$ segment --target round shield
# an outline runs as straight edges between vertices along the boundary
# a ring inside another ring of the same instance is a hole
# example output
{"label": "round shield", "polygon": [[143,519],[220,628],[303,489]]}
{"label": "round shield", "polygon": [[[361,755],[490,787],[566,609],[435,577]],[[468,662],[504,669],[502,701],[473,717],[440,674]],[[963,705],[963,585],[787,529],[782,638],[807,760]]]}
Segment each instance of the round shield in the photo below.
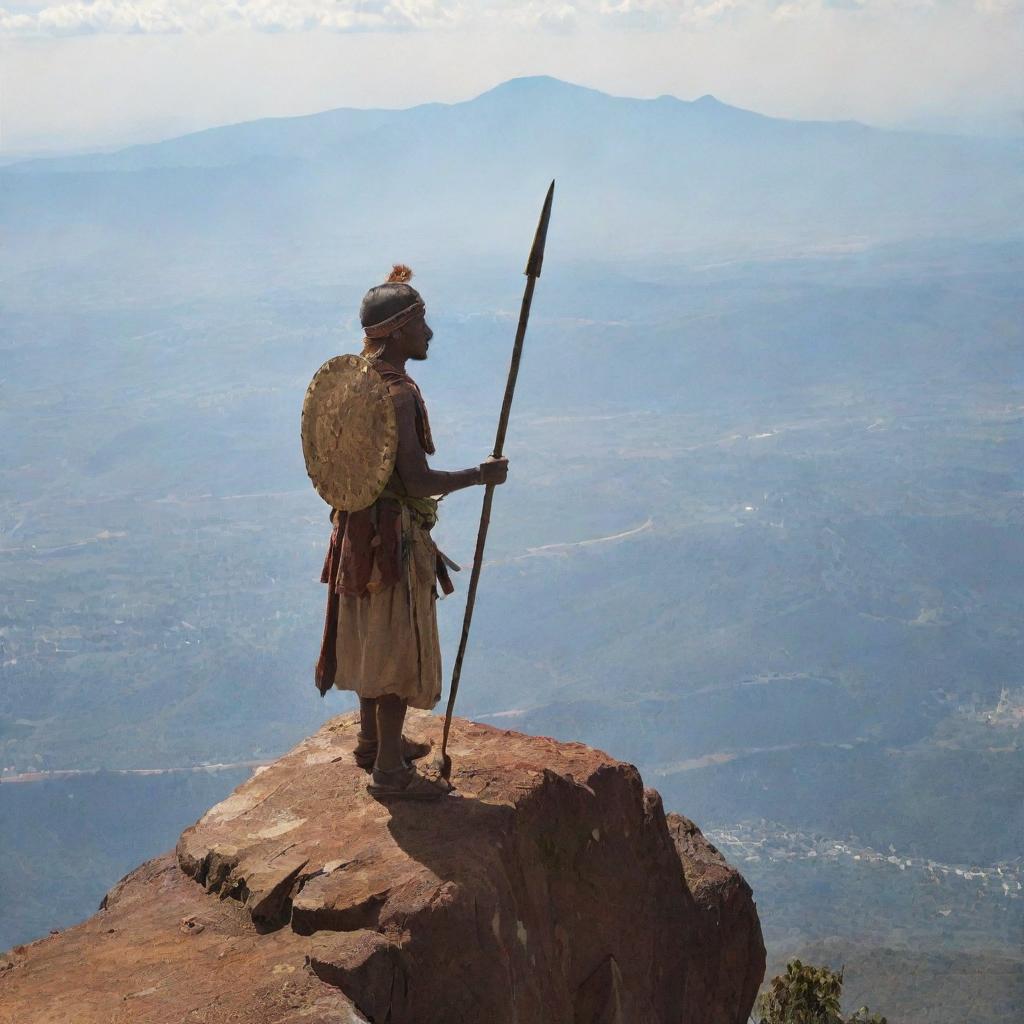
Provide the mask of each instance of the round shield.
{"label": "round shield", "polygon": [[317,492],[331,507],[344,511],[356,511],[372,504],[388,482],[394,469],[397,451],[397,426],[395,410],[387,386],[368,361],[354,353],[332,357],[317,371],[307,389],[302,410],[301,437],[307,472]]}

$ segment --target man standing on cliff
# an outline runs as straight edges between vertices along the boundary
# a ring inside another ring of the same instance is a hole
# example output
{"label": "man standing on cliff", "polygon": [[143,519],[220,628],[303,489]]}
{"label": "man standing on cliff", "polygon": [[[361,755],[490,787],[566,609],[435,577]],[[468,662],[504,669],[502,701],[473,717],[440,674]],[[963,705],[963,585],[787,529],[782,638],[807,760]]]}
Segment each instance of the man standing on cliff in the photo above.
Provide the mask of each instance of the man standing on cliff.
{"label": "man standing on cliff", "polygon": [[441,697],[441,665],[435,606],[438,581],[446,593],[453,591],[445,560],[428,532],[437,521],[437,497],[471,486],[506,482],[508,459],[491,459],[467,469],[450,472],[431,470],[426,457],[435,453],[426,406],[418,386],[405,371],[406,362],[426,360],[433,333],[425,319],[425,306],[419,293],[407,283],[412,274],[408,267],[396,265],[386,282],[370,289],[361,301],[360,318],[365,335],[362,354],[385,383],[395,408],[398,438],[395,470],[374,504],[356,512],[332,511],[333,531],[321,579],[329,587],[324,638],[315,678],[322,696],[331,686],[356,692],[360,699],[360,730],[355,755],[358,764],[373,773],[369,791],[379,797],[428,800],[442,798],[450,787],[418,774],[411,762],[428,754],[430,747],[404,738],[402,728],[408,707],[432,710]]}

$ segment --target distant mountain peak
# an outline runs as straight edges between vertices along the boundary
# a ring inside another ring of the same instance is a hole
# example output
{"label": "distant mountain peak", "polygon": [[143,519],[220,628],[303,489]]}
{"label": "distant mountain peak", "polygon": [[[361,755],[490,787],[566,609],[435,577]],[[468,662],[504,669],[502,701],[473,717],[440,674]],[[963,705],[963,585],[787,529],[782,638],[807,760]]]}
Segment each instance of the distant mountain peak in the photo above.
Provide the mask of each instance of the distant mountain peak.
{"label": "distant mountain peak", "polygon": [[605,92],[546,75],[536,75],[513,78],[499,84],[479,95],[475,99],[482,99],[486,97],[502,97],[506,96],[519,99],[525,96],[541,96],[550,97],[556,95],[575,95],[608,96]]}
{"label": "distant mountain peak", "polygon": [[491,88],[488,92],[552,89],[572,90],[587,88],[549,75],[533,75],[511,78]]}
{"label": "distant mountain peak", "polygon": [[568,87],[575,88],[579,87],[556,77],[548,75],[528,75],[515,77],[497,85],[491,91],[516,88]]}

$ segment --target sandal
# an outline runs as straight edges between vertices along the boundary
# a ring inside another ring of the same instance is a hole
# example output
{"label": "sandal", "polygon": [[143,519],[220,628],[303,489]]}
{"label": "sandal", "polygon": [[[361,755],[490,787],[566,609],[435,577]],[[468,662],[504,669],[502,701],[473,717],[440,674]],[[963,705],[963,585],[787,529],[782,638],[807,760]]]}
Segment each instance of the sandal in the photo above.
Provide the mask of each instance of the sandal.
{"label": "sandal", "polygon": [[367,784],[367,791],[374,797],[380,800],[394,799],[426,801],[436,801],[447,797],[451,791],[451,787],[446,783],[439,781],[435,782],[418,773],[413,766],[386,771],[374,769],[372,773],[372,782]]}
{"label": "sandal", "polygon": [[[354,758],[357,765],[365,771],[371,771],[375,765],[378,747],[378,740],[370,740],[359,736],[354,752]],[[425,757],[432,751],[432,743],[413,741],[403,735],[402,740],[402,751],[405,761],[410,763]]]}

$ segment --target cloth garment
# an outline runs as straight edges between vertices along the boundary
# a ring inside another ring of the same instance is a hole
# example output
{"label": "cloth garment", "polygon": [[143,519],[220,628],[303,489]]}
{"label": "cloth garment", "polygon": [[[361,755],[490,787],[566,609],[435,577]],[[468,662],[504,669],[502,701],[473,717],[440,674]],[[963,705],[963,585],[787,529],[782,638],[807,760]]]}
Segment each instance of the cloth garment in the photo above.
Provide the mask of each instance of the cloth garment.
{"label": "cloth garment", "polygon": [[[426,545],[421,535],[425,536],[432,560],[429,572],[420,570],[415,577],[418,583],[428,586],[432,595],[436,598],[435,580],[446,594],[452,594],[454,587],[443,555],[437,548],[429,534],[430,521],[423,520],[415,509],[407,508],[389,499],[381,498],[368,510],[349,514],[334,512],[334,527],[321,574],[321,582],[328,585],[324,632],[314,679],[322,696],[346,674],[338,637],[354,614],[359,621],[368,621],[364,616],[356,615],[360,602],[384,593],[408,594],[411,580],[409,565],[418,546],[420,560]],[[374,643],[382,640],[379,629],[374,635]],[[403,624],[395,619],[395,630],[403,629]],[[436,624],[424,635],[436,634]],[[337,683],[342,690],[356,688]],[[405,641],[396,640],[398,647]],[[353,650],[351,643],[345,651]]]}
{"label": "cloth garment", "polygon": [[375,566],[366,596],[340,595],[336,639],[334,686],[355,692],[363,699],[393,694],[405,699],[410,707],[431,710],[441,698],[441,660],[436,615],[435,573],[437,550],[427,529],[410,519],[408,531],[407,579],[401,584],[376,588],[372,585],[379,580],[379,568]]}
{"label": "cloth garment", "polygon": [[[392,692],[408,700],[411,707],[431,709],[440,698],[440,654],[436,622],[436,580],[447,595],[454,591],[444,558],[428,533],[436,521],[436,501],[408,496],[396,471],[381,496],[368,508],[348,513],[335,510],[331,517],[334,525],[320,580],[329,586],[324,632],[314,680],[322,696],[332,687],[353,690],[366,699]],[[387,383],[393,399],[411,395],[415,403],[418,441],[427,455],[435,452],[426,407],[418,387],[408,375],[377,359],[373,366]]]}

